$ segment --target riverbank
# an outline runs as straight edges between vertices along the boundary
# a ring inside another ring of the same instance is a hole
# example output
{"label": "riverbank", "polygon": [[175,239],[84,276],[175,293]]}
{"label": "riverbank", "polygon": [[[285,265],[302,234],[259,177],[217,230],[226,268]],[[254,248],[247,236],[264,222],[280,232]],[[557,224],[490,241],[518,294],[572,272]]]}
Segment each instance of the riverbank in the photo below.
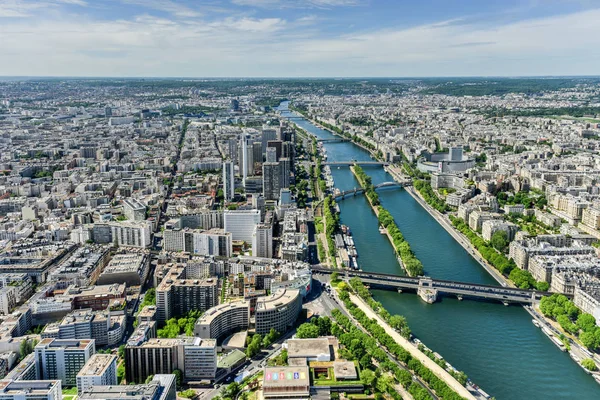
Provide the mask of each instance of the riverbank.
{"label": "riverbank", "polygon": [[[406,191],[457,241],[495,280],[503,286],[514,287],[516,286],[496,270],[492,265],[488,263],[463,234],[455,229],[447,217],[431,207],[425,201],[413,187],[405,187]],[[396,179],[393,174],[394,179]]]}
{"label": "riverbank", "polygon": [[[501,274],[490,264],[488,264],[478,251],[474,248],[466,236],[454,228],[447,216],[441,214],[426,203],[414,188],[410,187],[406,190],[451,236],[466,250],[467,250],[476,261],[485,268],[488,273],[497,281],[504,286],[516,287],[513,283]],[[523,308],[531,317],[550,329],[558,336],[565,334],[557,323],[535,310],[535,306],[523,306]],[[571,348],[568,352],[581,360],[591,353],[582,346],[578,340],[570,339]],[[600,358],[596,353],[591,356],[598,363],[600,363]],[[578,366],[585,370],[581,363],[574,360]]]}
{"label": "riverbank", "polygon": [[462,397],[467,399],[476,400],[477,398],[472,394],[451,375],[422,352],[412,343],[400,335],[397,331],[390,327],[386,321],[377,314],[359,297],[350,292],[350,299],[358,308],[366,314],[369,319],[375,319],[377,322],[394,341],[408,352],[411,356],[419,361],[433,373],[437,377],[443,381],[453,390]]}
{"label": "riverbank", "polygon": [[323,125],[318,121],[309,117],[309,116],[295,109],[290,110],[299,113],[304,118],[315,126],[330,133],[335,136],[341,138],[350,140],[350,142],[368,152],[372,158],[377,160],[376,151],[369,148],[364,145],[363,144],[345,136],[340,134],[337,132]]}

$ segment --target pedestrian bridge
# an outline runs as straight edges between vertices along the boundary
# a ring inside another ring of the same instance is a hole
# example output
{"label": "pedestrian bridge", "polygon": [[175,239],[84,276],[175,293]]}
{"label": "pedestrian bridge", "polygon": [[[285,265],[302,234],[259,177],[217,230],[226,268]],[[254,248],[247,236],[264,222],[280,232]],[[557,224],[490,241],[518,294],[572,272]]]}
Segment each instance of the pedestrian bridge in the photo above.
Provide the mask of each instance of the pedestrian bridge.
{"label": "pedestrian bridge", "polygon": [[[401,183],[393,181],[388,182],[384,182],[374,186],[374,189],[377,190],[381,188],[394,187],[398,188],[403,187],[409,186],[413,183],[410,181],[405,181]],[[364,188],[355,188],[352,189],[336,193],[335,192],[333,196],[335,200],[342,199],[349,195],[355,195],[364,193]]]}
{"label": "pedestrian bridge", "polygon": [[388,162],[372,161],[373,160],[367,161],[363,161],[351,160],[349,161],[328,161],[322,162],[322,165],[337,166],[351,166],[355,165],[366,166],[388,166],[389,164]]}
{"label": "pedestrian bridge", "polygon": [[343,138],[339,137],[341,138],[322,139],[317,139],[317,142],[324,143],[334,143],[347,142],[351,142],[351,139]]}
{"label": "pedestrian bridge", "polygon": [[429,277],[413,277],[348,270],[338,271],[322,267],[312,267],[312,272],[330,274],[336,271],[347,278],[358,277],[363,283],[373,287],[402,291],[407,290],[416,291],[423,300],[429,303],[434,303],[439,295],[454,295],[460,300],[464,298],[470,298],[499,301],[506,305],[511,303],[532,304],[538,301],[544,296],[550,295],[551,293],[499,286],[433,279]]}

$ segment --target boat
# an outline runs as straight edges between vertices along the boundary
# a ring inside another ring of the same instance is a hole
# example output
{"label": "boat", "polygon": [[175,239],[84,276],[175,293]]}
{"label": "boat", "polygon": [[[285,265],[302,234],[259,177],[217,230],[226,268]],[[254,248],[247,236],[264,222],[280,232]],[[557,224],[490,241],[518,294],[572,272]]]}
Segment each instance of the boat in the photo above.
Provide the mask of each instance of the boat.
{"label": "boat", "polygon": [[379,229],[380,234],[381,234],[385,235],[386,233],[386,231],[384,227],[380,226]]}
{"label": "boat", "polygon": [[556,346],[562,351],[566,351],[566,348],[562,341],[558,338],[546,327],[542,327],[542,332],[547,335]]}
{"label": "boat", "polygon": [[539,328],[540,327],[540,323],[535,319],[532,319],[532,321],[533,325]]}

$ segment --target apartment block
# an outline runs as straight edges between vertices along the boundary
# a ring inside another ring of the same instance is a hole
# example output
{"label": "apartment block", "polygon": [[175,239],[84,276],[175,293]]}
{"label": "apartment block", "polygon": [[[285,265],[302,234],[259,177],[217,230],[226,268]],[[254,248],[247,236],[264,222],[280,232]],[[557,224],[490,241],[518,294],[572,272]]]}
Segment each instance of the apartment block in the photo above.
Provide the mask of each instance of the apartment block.
{"label": "apartment block", "polygon": [[76,386],[76,376],[95,352],[95,341],[91,339],[78,340],[45,338],[41,340],[35,347],[36,367],[36,373],[37,379],[50,380],[60,380],[64,386]]}
{"label": "apartment block", "polygon": [[78,392],[81,393],[93,386],[102,385],[100,386],[117,385],[117,356],[110,354],[94,354],[79,372],[76,377]]}

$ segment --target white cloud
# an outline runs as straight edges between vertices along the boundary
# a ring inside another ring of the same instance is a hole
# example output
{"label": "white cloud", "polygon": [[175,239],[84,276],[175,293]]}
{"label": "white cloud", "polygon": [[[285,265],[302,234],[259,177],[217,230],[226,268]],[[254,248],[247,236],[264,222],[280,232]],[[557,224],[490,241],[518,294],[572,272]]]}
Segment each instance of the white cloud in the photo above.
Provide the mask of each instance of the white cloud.
{"label": "white cloud", "polygon": [[232,0],[232,3],[238,5],[265,8],[329,8],[345,6],[355,6],[365,2],[364,1],[358,0]]}
{"label": "white cloud", "polygon": [[165,0],[123,0],[124,3],[137,5],[144,8],[152,9],[165,12],[177,17],[186,18],[196,18],[202,15],[199,11],[194,10],[184,5],[176,3],[175,1]]}
{"label": "white cloud", "polygon": [[422,76],[475,75],[556,75],[593,74],[600,70],[600,57],[594,52],[600,32],[600,9],[549,18],[528,20],[500,26],[487,26],[439,22],[406,29],[391,29],[351,33],[335,37],[322,37],[310,19],[285,20],[278,18],[229,17],[211,21],[182,19],[172,16],[157,17],[143,14],[129,20],[100,21],[84,18],[24,20],[10,19],[0,25],[0,52],[6,61],[0,64],[0,75],[139,76]]}
{"label": "white cloud", "polygon": [[0,18],[24,18],[33,16],[36,12],[45,10],[51,8],[55,8],[60,5],[68,5],[87,6],[86,2],[82,0],[48,0],[44,1],[24,0],[0,0]]}

